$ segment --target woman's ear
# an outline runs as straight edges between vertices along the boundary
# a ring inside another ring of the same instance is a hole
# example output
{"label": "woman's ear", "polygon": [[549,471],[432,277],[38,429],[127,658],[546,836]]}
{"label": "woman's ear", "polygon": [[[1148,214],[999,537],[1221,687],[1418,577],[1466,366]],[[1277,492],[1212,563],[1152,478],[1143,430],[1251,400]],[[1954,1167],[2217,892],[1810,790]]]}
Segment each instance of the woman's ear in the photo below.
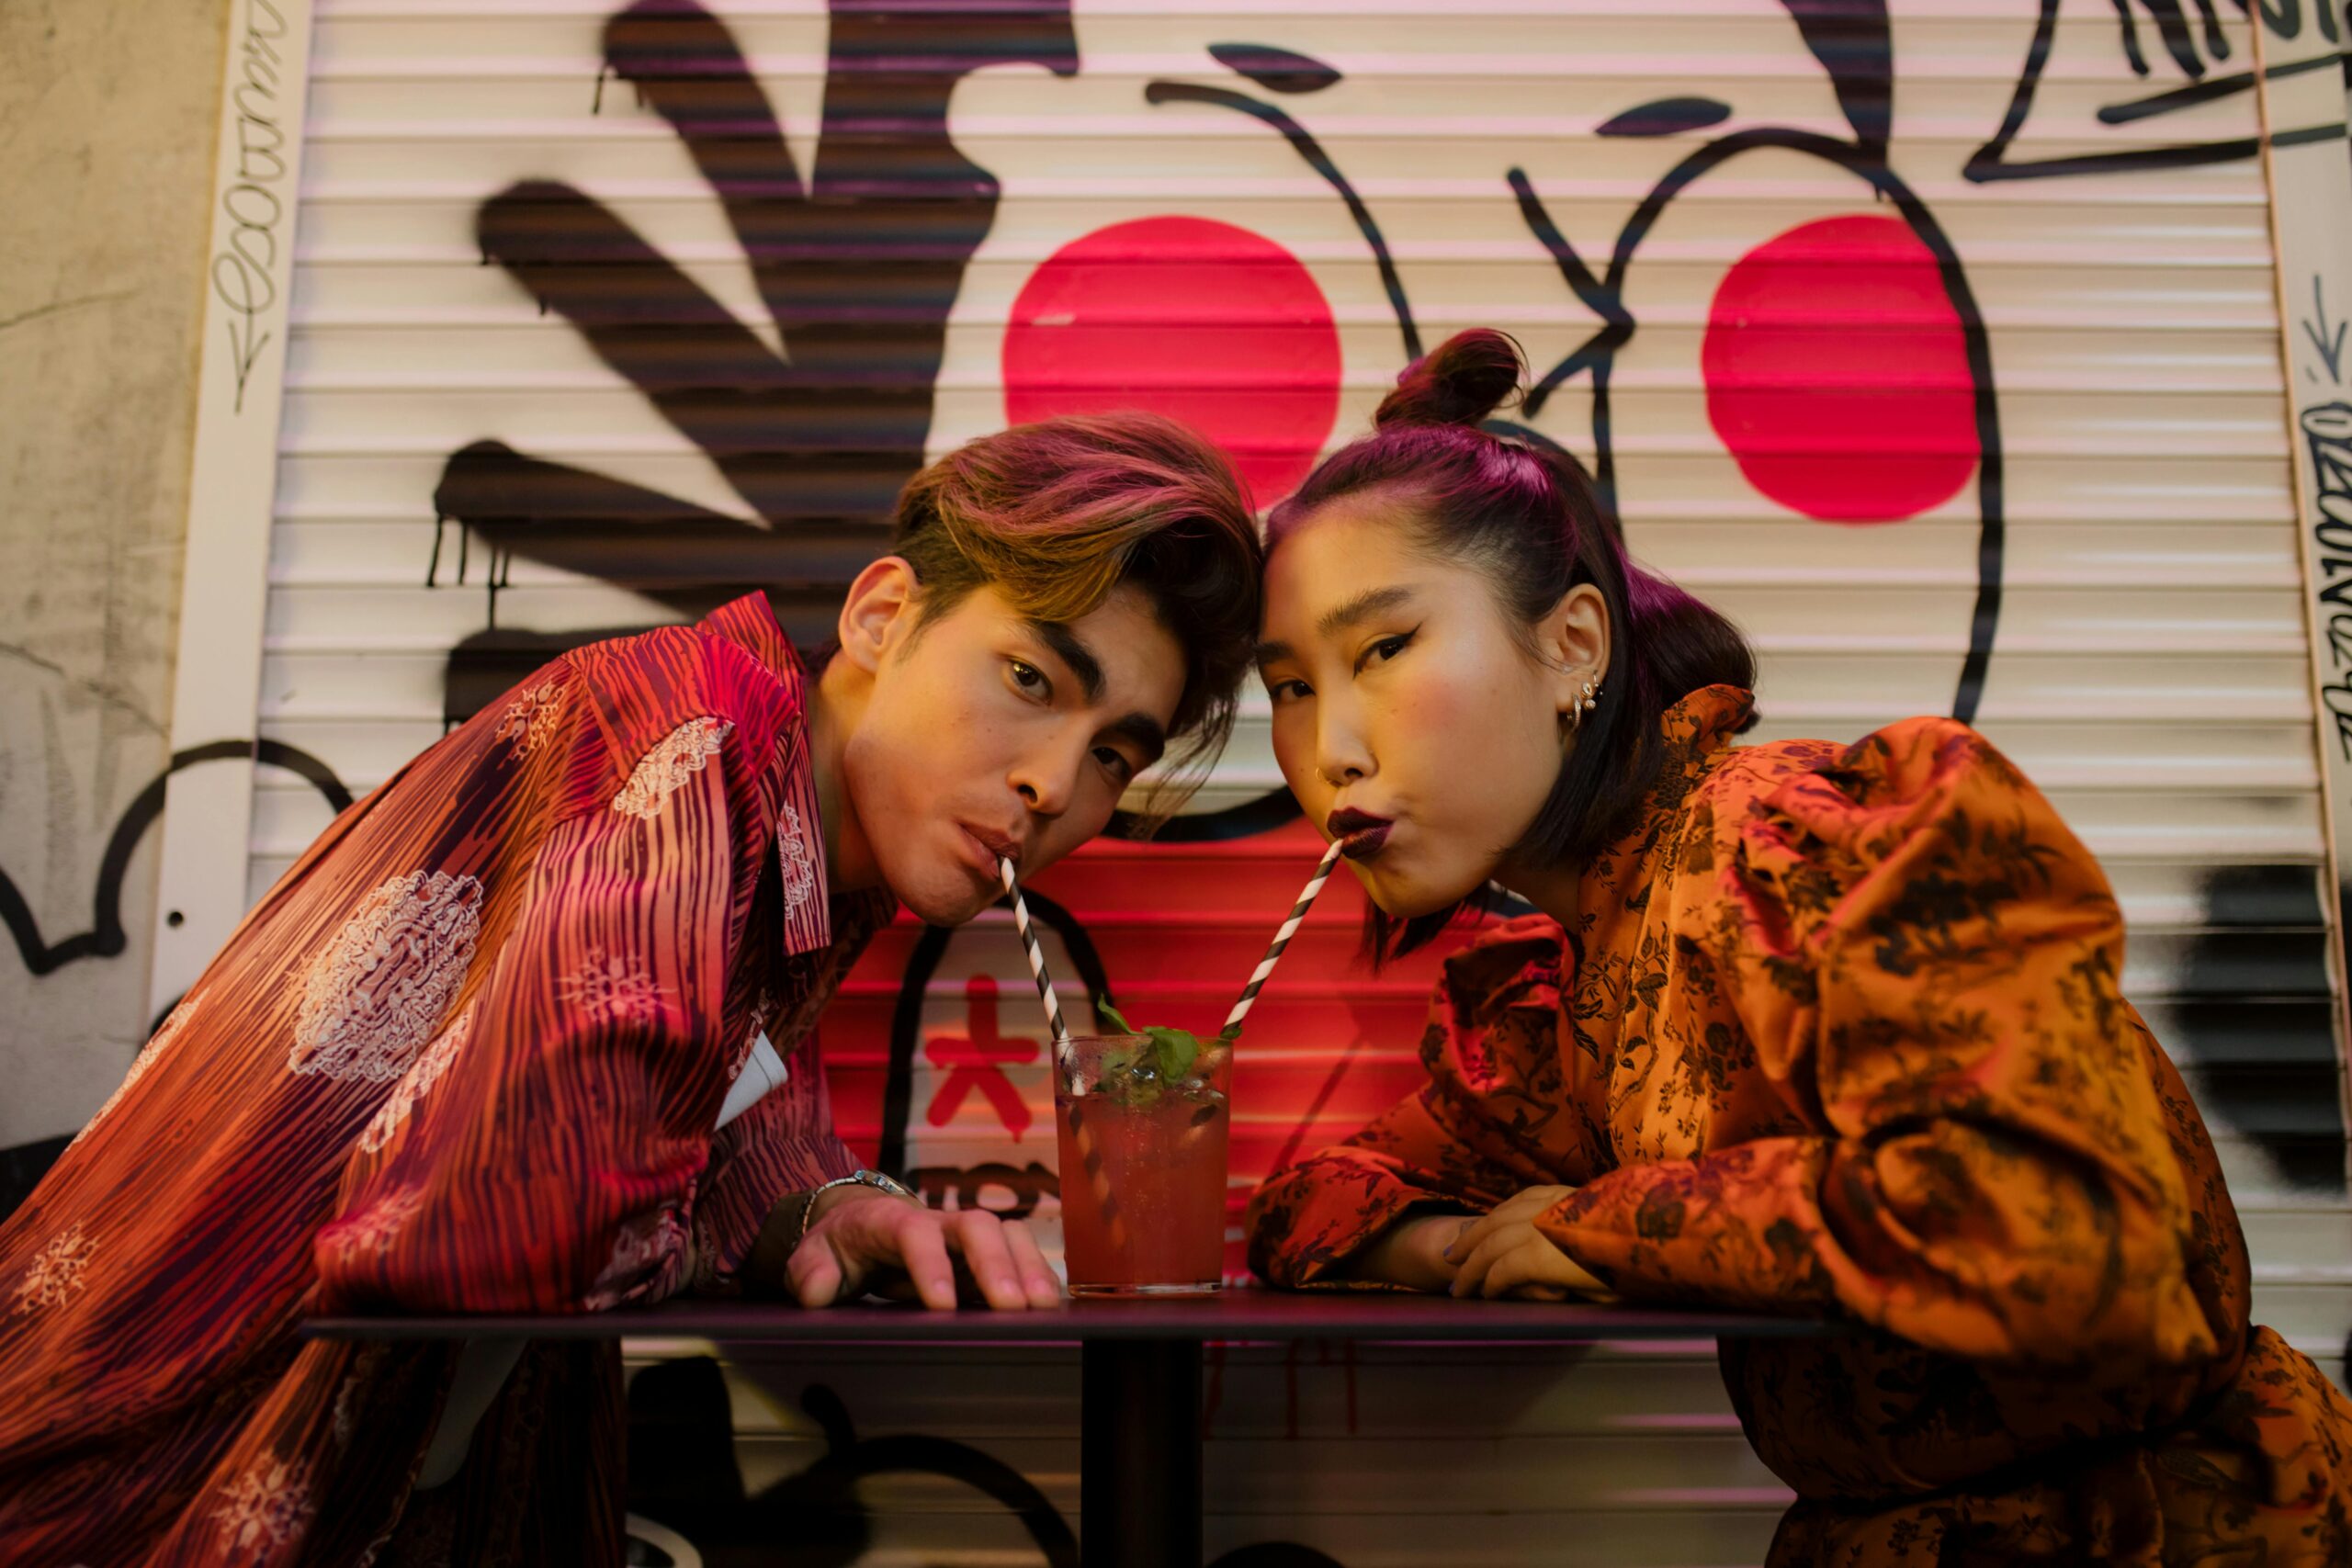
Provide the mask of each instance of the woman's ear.
{"label": "woman's ear", "polygon": [[911,566],[903,557],[885,556],[867,565],[852,583],[836,626],[842,655],[868,674],[877,672],[895,637],[903,640],[904,629],[910,629],[921,589]]}
{"label": "woman's ear", "polygon": [[1574,716],[1586,699],[1588,682],[1596,693],[1610,664],[1611,633],[1606,602],[1598,586],[1587,583],[1571,588],[1533,628],[1548,675],[1555,710],[1566,718]]}

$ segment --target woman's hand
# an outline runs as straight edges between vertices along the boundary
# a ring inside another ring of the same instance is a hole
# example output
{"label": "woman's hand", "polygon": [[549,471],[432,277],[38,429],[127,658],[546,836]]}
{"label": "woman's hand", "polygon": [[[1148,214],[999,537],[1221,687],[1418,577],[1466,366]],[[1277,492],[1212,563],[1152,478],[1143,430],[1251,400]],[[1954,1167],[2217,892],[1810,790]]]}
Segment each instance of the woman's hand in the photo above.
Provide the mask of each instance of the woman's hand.
{"label": "woman's hand", "polygon": [[1444,1253],[1446,1264],[1453,1270],[1452,1293],[1458,1297],[1476,1296],[1559,1302],[1577,1296],[1608,1296],[1607,1284],[1572,1260],[1535,1228],[1534,1221],[1575,1190],[1566,1185],[1527,1188],[1486,1215],[1464,1226]]}
{"label": "woman's hand", "polygon": [[919,1301],[933,1310],[953,1309],[962,1298],[1003,1311],[1052,1306],[1061,1299],[1061,1289],[1027,1225],[977,1208],[946,1213],[869,1188],[844,1186],[820,1195],[807,1232],[786,1264],[786,1278],[792,1295],[805,1307],[824,1307],[870,1292]]}
{"label": "woman's hand", "polygon": [[1340,1278],[1361,1281],[1387,1283],[1431,1294],[1450,1289],[1456,1270],[1445,1254],[1453,1243],[1477,1217],[1460,1213],[1419,1214],[1396,1222],[1357,1252],[1340,1270]]}

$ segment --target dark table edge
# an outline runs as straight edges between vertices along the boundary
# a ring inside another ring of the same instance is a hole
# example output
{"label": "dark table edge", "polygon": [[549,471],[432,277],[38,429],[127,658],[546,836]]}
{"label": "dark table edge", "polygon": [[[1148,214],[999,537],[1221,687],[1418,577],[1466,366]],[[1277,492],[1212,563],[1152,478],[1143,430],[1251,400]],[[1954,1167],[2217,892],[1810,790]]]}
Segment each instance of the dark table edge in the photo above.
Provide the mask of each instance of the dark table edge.
{"label": "dark table edge", "polygon": [[570,1316],[321,1316],[303,1321],[299,1331],[305,1339],[401,1342],[511,1337],[560,1341],[643,1339],[708,1340],[741,1344],[1033,1346],[1112,1341],[1188,1340],[1204,1344],[1346,1340],[1414,1346],[1578,1345],[1623,1341],[1680,1341],[1696,1345],[1722,1338],[1784,1339],[1819,1337],[1850,1331],[1846,1326],[1816,1319],[1615,1310],[1563,1310],[1554,1318],[1513,1311],[1487,1314],[1466,1303],[1458,1320],[1439,1322],[1435,1314],[1398,1314],[1408,1321],[1384,1324],[1366,1313],[1320,1318],[1298,1314],[1233,1312],[1197,1317],[1139,1307],[1104,1306],[1041,1314],[927,1313],[910,1308],[858,1307],[810,1314],[806,1324],[785,1319],[790,1309],[682,1314],[621,1311]]}

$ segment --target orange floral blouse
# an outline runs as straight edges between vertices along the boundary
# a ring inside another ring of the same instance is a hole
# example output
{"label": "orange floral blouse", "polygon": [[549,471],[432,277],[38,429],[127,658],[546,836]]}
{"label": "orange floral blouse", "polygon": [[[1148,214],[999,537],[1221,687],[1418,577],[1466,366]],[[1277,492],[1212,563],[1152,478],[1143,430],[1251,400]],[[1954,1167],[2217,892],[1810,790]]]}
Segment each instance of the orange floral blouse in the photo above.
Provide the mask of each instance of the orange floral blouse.
{"label": "orange floral blouse", "polygon": [[1563,1251],[1629,1299],[1850,1318],[1855,1333],[1815,1340],[1724,1342],[1723,1374],[1754,1448],[1798,1495],[1776,1538],[1773,1563],[2352,1563],[2352,1402],[2271,1330],[2249,1326],[2247,1253],[2205,1128],[2177,1070],[2119,989],[2123,921],[2099,867],[2030,782],[1978,735],[1951,719],[1914,718],[1845,747],[1806,740],[1735,749],[1748,694],[1723,686],[1694,693],[1667,715],[1667,769],[1637,827],[1587,869],[1568,926],[1537,916],[1508,921],[1446,963],[1422,1045],[1428,1083],[1358,1134],[1269,1178],[1248,1221],[1252,1267],[1280,1286],[1338,1284],[1352,1254],[1411,1212],[1484,1210],[1532,1185],[1575,1187],[1538,1224]]}

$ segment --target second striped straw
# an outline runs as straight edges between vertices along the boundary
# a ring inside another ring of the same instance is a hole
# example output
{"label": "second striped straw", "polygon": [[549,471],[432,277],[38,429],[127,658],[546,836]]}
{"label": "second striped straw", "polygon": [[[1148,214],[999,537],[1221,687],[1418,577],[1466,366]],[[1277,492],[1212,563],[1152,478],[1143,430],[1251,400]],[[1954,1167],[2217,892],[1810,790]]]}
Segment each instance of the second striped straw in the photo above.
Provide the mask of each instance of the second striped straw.
{"label": "second striped straw", "polygon": [[1342,852],[1342,842],[1335,840],[1329,847],[1232,1009],[1223,1027],[1220,1037],[1228,1040],[1238,1038],[1245,1019],[1333,871]]}

